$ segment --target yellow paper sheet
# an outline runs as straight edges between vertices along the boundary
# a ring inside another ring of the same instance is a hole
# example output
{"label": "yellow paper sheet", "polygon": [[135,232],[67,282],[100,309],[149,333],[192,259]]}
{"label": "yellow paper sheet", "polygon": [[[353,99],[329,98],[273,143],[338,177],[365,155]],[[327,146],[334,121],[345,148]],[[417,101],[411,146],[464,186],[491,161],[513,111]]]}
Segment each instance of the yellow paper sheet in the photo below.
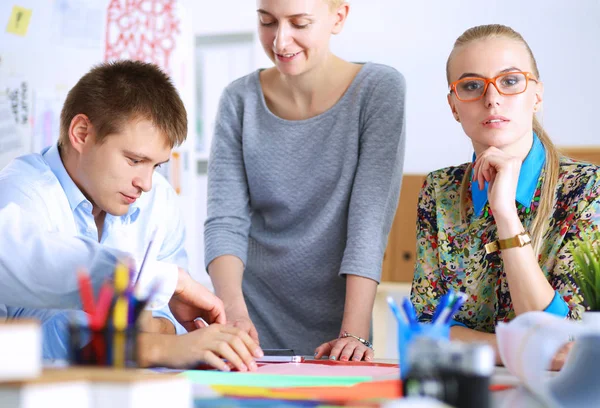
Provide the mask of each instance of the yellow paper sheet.
{"label": "yellow paper sheet", "polygon": [[6,32],[21,36],[25,36],[27,34],[28,28],[32,13],[33,10],[22,7],[16,5],[12,7],[12,12],[7,25]]}

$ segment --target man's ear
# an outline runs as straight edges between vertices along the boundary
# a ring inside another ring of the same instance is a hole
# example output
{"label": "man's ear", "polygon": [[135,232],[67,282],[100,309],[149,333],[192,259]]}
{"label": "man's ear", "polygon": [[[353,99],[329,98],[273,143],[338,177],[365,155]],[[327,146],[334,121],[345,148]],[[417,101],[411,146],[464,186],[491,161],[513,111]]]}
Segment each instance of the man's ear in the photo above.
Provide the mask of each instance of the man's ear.
{"label": "man's ear", "polygon": [[337,10],[333,12],[335,15],[335,23],[332,29],[332,34],[339,34],[342,30],[346,20],[349,12],[350,6],[347,2],[344,2]]}
{"label": "man's ear", "polygon": [[93,127],[88,117],[84,114],[76,114],[71,121],[68,132],[68,136],[70,143],[71,147],[76,151],[81,154],[86,143],[93,142],[93,135],[92,137]]}

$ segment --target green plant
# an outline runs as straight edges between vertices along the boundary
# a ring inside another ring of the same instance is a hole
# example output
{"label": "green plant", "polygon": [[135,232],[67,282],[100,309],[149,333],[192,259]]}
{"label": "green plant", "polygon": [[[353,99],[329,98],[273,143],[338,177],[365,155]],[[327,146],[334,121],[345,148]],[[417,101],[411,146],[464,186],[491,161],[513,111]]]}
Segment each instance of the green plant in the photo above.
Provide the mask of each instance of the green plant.
{"label": "green plant", "polygon": [[590,234],[582,235],[581,240],[574,241],[570,243],[569,248],[574,260],[574,266],[573,277],[587,306],[587,310],[600,311],[600,232],[597,231]]}

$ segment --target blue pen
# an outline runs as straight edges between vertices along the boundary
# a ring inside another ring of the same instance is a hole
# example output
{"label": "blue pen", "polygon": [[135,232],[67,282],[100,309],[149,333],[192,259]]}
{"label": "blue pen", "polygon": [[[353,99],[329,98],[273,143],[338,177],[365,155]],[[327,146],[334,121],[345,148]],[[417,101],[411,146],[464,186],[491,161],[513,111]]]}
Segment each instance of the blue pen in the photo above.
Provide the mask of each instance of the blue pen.
{"label": "blue pen", "polygon": [[397,320],[398,324],[401,325],[403,320],[402,315],[394,299],[390,296],[387,297],[387,302],[389,306]]}
{"label": "blue pen", "polygon": [[402,301],[402,306],[410,325],[411,326],[415,327],[418,323],[417,324],[416,314],[412,304],[409,298],[405,297]]}
{"label": "blue pen", "polygon": [[134,295],[133,291],[132,290],[128,290],[125,295],[127,298],[129,303],[128,314],[128,326],[133,326],[135,323],[136,317],[135,313],[137,301],[137,299]]}
{"label": "blue pen", "polygon": [[466,294],[462,292],[460,292],[456,294],[456,299],[453,304],[450,312],[447,317],[445,321],[447,325],[453,317],[455,315],[465,302],[467,298]]}
{"label": "blue pen", "polygon": [[433,323],[435,323],[438,317],[443,310],[451,304],[454,297],[454,295],[452,291],[448,291],[441,299],[434,313],[432,320]]}
{"label": "blue pen", "polygon": [[447,300],[448,292],[441,297],[440,301],[437,306],[433,314],[432,318],[432,322],[436,320],[438,315],[445,306],[447,302],[448,298]]}

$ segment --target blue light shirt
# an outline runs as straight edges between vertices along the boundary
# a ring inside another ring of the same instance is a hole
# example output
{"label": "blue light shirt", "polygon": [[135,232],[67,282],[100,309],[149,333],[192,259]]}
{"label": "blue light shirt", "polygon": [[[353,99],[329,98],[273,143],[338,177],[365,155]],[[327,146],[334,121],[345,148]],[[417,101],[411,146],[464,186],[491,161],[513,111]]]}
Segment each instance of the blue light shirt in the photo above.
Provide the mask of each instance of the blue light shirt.
{"label": "blue light shirt", "polygon": [[[42,229],[15,204],[11,203],[0,210],[0,231],[11,231],[0,235],[0,301],[6,305],[39,308],[80,308],[81,304],[77,282],[73,277],[72,271],[82,267],[89,271],[94,292],[98,292],[102,283],[112,277],[117,261],[129,255],[104,246],[88,238],[48,232]],[[63,254],[59,261],[55,253]],[[38,266],[44,264],[44,269]]]}
{"label": "blue light shirt", "polygon": [[[130,254],[137,266],[141,264],[153,232],[157,231],[154,244],[155,251],[150,255],[139,281],[146,294],[158,275],[162,280],[162,287],[149,306],[155,316],[165,317],[176,323],[168,308],[168,302],[174,291],[177,280],[177,266],[187,270],[187,255],[184,247],[185,231],[175,192],[161,174],[155,173],[153,179],[153,188],[138,199],[123,216],[106,215],[100,244]],[[92,212],[92,204],[78,188],[68,174],[61,160],[58,147],[54,145],[43,150],[41,154],[29,154],[15,159],[0,172],[0,209],[14,202],[28,218],[46,231],[98,240],[98,233]],[[0,305],[0,318],[35,318],[41,320],[44,345],[44,358],[66,358],[66,342],[68,334],[65,330],[65,311],[23,308],[18,306]],[[56,253],[53,263],[64,262],[65,253]],[[84,311],[76,311],[77,319],[85,319]],[[22,263],[24,259],[13,259],[16,264]],[[176,324],[179,333],[184,329]],[[72,280],[77,279],[73,270]]]}

